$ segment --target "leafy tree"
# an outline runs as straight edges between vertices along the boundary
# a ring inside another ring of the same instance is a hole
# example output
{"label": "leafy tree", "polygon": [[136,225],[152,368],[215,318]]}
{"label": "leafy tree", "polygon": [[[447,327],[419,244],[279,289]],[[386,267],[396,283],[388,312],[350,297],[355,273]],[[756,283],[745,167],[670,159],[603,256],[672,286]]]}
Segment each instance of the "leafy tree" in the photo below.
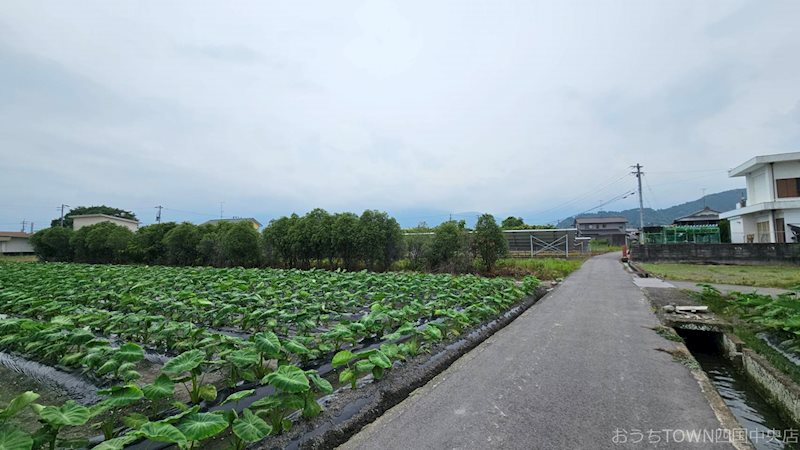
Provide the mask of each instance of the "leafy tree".
{"label": "leafy tree", "polygon": [[292,221],[298,217],[294,214],[293,217],[282,217],[271,221],[264,229],[262,233],[262,239],[265,251],[265,257],[268,264],[273,265],[284,264],[290,267],[294,267],[296,262],[293,257],[291,249],[291,244],[289,240],[289,231],[292,225]]}
{"label": "leafy tree", "polygon": [[723,219],[719,221],[720,241],[722,243],[731,243],[731,230],[730,223],[728,219]]}
{"label": "leafy tree", "polygon": [[178,225],[173,222],[162,223],[146,226],[138,229],[130,251],[132,259],[137,262],[149,264],[167,264],[167,250],[164,244],[164,239],[167,233]]}
{"label": "leafy tree", "polygon": [[367,267],[372,270],[386,270],[398,258],[402,251],[402,230],[394,218],[389,217],[387,213],[374,210],[366,210],[359,219],[359,230],[358,234],[359,250],[362,259]]}
{"label": "leafy tree", "polygon": [[487,271],[491,271],[499,258],[506,255],[508,251],[508,243],[500,228],[491,214],[482,214],[478,220],[475,227],[475,235],[473,245],[477,252],[480,256]]}
{"label": "leafy tree", "polygon": [[519,229],[525,227],[524,220],[520,217],[516,217],[510,216],[502,221],[501,225],[502,229]]}
{"label": "leafy tree", "polygon": [[431,269],[436,271],[455,272],[464,272],[469,270],[472,265],[469,253],[469,238],[466,230],[464,221],[448,221],[441,224],[435,228],[433,239],[428,249],[426,258]]}
{"label": "leafy tree", "polygon": [[[124,210],[103,205],[99,206],[91,206],[87,207],[81,206],[72,209],[64,215],[64,227],[72,228],[73,222],[72,217],[77,215],[96,214],[104,214],[133,220],[137,220],[135,214],[129,211]],[[60,217],[51,221],[51,227],[61,227]]]}
{"label": "leafy tree", "polygon": [[359,241],[358,237],[359,227],[359,217],[352,213],[339,213],[334,216],[331,231],[331,247],[336,257],[340,259],[345,269],[349,270],[353,270],[358,259]]}
{"label": "leafy tree", "polygon": [[199,259],[198,245],[202,236],[197,226],[188,222],[184,222],[176,226],[165,234],[163,242],[165,248],[167,252],[166,259],[168,264],[183,266],[196,264]]}
{"label": "leafy tree", "polygon": [[322,260],[327,257],[330,259],[332,251],[331,237],[332,217],[323,209],[317,208],[307,213],[302,219],[304,239],[307,241],[309,256],[317,261],[317,265],[321,265]]}
{"label": "leafy tree", "polygon": [[128,250],[134,238],[134,233],[127,228],[108,222],[102,222],[89,226],[83,227],[73,233],[70,243],[74,250],[74,260],[78,262],[97,263],[124,263],[129,261]]}
{"label": "leafy tree", "polygon": [[231,224],[226,222],[222,222],[211,224],[204,224],[197,227],[200,239],[197,245],[198,259],[197,264],[202,265],[218,267],[222,267],[226,266],[226,262],[222,246],[222,236]]}
{"label": "leafy tree", "polygon": [[257,267],[261,261],[261,246],[259,233],[248,223],[244,222],[230,224],[225,231],[220,232],[221,238],[220,242],[223,255],[227,266]]}
{"label": "leafy tree", "polygon": [[70,242],[73,232],[72,228],[50,227],[37,232],[29,239],[37,256],[44,261],[71,261],[73,257],[73,250]]}

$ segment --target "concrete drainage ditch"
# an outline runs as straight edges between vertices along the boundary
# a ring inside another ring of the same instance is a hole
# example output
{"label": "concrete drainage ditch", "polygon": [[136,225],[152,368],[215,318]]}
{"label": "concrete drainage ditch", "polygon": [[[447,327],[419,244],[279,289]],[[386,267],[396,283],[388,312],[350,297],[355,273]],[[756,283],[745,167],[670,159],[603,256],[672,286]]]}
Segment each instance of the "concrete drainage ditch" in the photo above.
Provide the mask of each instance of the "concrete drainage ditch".
{"label": "concrete drainage ditch", "polygon": [[721,330],[705,329],[690,325],[686,328],[673,324],[673,328],[683,340],[687,348],[738,423],[739,427],[747,430],[747,435],[754,448],[760,450],[800,449],[798,442],[797,420],[781,401],[791,398],[784,383],[771,379],[769,375],[776,369],[764,366],[765,361],[746,348],[736,338]]}

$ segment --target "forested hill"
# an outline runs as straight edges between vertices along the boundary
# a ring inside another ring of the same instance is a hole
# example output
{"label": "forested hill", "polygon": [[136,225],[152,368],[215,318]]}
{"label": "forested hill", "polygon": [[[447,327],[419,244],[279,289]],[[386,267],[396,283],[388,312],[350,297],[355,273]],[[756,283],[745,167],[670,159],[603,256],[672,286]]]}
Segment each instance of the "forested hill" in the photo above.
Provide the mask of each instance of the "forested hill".
{"label": "forested hill", "polygon": [[[742,189],[735,189],[708,195],[704,198],[673,206],[668,208],[655,210],[650,208],[644,209],[644,220],[646,225],[661,225],[670,224],[677,218],[686,216],[702,209],[704,205],[721,212],[732,210],[740,199],[746,195],[746,191]],[[622,211],[603,211],[596,213],[580,215],[583,217],[623,216],[627,218],[631,227],[637,227],[639,220],[639,209],[629,209]],[[574,220],[573,216],[562,221],[558,224],[558,228],[572,227]]]}

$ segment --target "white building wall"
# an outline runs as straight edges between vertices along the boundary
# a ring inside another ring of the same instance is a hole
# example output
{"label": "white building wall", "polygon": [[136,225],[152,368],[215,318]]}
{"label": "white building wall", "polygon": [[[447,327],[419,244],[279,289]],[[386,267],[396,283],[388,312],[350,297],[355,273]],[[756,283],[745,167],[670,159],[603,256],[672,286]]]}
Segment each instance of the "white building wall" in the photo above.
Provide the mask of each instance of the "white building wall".
{"label": "white building wall", "polygon": [[138,229],[138,225],[130,222],[103,217],[89,217],[83,218],[79,217],[77,218],[73,218],[73,229],[77,230],[83,227],[93,225],[104,222],[110,222],[120,226],[126,227],[132,231],[136,231]]}
{"label": "white building wall", "polygon": [[774,163],[773,166],[774,175],[775,179],[800,178],[800,161],[787,161],[785,162]]}
{"label": "white building wall", "polygon": [[741,216],[736,217],[732,217],[729,219],[731,236],[731,243],[745,243],[744,220]]}
{"label": "white building wall", "polygon": [[33,253],[33,248],[30,243],[28,238],[22,238],[12,237],[9,242],[6,242],[5,251],[7,253]]}
{"label": "white building wall", "polygon": [[28,238],[12,237],[8,240],[0,241],[0,253],[7,253],[11,254],[18,253],[32,253],[34,252],[33,248],[30,243]]}
{"label": "white building wall", "polygon": [[765,202],[772,201],[771,197],[772,193],[770,181],[768,175],[768,171],[766,167],[747,175],[747,204],[750,205]]}

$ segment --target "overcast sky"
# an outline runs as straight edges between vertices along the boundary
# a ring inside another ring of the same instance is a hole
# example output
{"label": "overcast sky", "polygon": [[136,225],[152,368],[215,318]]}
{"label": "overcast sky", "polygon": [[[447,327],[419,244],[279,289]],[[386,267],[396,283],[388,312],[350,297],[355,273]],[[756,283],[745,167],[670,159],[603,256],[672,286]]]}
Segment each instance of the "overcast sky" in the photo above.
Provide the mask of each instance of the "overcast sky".
{"label": "overcast sky", "polygon": [[[645,204],[658,208],[699,198],[704,187],[709,193],[744,186],[744,179],[727,179],[726,170],[756,155],[800,150],[800,2],[796,1],[452,1],[224,1],[54,1],[10,0],[0,10],[0,229],[15,230],[24,218],[40,228],[57,215],[56,206],[104,204],[134,211],[145,224],[154,222],[154,205],[165,205],[164,219],[200,222],[219,215],[221,201],[224,216],[254,216],[265,223],[274,216],[321,207],[331,211],[381,209],[399,216],[406,226],[424,220],[435,224],[449,212],[475,211],[521,215],[530,223],[554,221],[606,202],[636,188],[628,166],[638,162],[645,166]],[[637,205],[633,195],[601,209],[625,209]]]}

